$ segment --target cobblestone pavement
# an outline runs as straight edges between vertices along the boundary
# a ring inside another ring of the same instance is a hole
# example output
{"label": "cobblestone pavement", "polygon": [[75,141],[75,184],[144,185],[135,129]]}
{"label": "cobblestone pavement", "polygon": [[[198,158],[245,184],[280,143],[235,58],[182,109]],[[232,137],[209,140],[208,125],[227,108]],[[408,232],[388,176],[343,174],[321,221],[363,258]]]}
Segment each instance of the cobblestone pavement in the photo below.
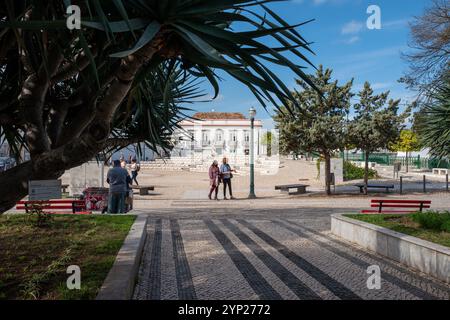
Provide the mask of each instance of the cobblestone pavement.
{"label": "cobblestone pavement", "polygon": [[[179,209],[168,209],[149,212],[148,234],[134,295],[134,299],[216,299],[220,300],[235,299],[346,299],[450,299],[450,287],[428,276],[409,269],[397,263],[349,244],[330,234],[330,213],[341,211],[328,208],[293,208],[275,209],[247,208],[243,209],[203,208],[194,209],[187,207],[181,215]],[[372,265],[378,265],[381,270],[381,289],[367,289],[368,275],[367,268]]]}

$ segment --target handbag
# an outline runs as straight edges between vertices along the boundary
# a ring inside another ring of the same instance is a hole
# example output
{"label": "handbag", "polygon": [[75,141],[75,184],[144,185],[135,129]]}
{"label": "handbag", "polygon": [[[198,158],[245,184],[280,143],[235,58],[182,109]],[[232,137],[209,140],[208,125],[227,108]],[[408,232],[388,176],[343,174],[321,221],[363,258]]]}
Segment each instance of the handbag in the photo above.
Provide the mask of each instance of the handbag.
{"label": "handbag", "polygon": [[232,174],[230,165],[227,164],[228,169],[230,172],[230,179],[233,178],[233,172]]}

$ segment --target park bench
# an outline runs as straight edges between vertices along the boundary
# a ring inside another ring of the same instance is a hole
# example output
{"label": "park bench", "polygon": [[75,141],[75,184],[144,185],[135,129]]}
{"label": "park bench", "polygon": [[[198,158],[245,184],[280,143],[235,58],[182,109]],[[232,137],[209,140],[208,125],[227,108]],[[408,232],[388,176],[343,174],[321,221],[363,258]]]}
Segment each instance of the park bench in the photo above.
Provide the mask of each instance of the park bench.
{"label": "park bench", "polygon": [[[387,194],[389,191],[389,189],[394,189],[394,185],[392,184],[377,184],[369,183],[368,186],[368,188],[376,188],[385,189]],[[365,186],[363,183],[359,183],[354,185],[355,187],[359,187],[360,189],[360,193],[363,193],[364,187]]]}
{"label": "park bench", "polygon": [[153,191],[154,190],[154,186],[148,186],[138,185],[134,185],[133,184],[132,189],[136,189],[139,190],[139,195],[149,195],[149,190]]}
{"label": "park bench", "polygon": [[[16,206],[16,210],[25,210],[26,213],[33,209],[33,206],[38,206],[43,209],[43,213],[62,214],[91,214],[91,212],[86,210],[86,205],[84,200],[70,199],[54,199],[50,200],[40,200],[32,201],[28,200],[22,201],[17,202]],[[59,211],[64,210],[66,211]]]}
{"label": "park bench", "polygon": [[[282,192],[287,193],[290,195],[298,194],[302,194],[306,193],[306,187],[309,187],[309,185],[299,184],[290,184],[288,185],[279,185],[275,186],[275,190],[279,190]],[[289,192],[290,189],[297,189],[297,192]]]}
{"label": "park bench", "polygon": [[432,174],[440,175],[444,175],[449,174],[450,170],[450,169],[442,168],[433,168],[432,170]]}
{"label": "park bench", "polygon": [[[411,213],[419,211],[422,212],[424,208],[426,209],[431,207],[431,200],[398,200],[388,199],[384,200],[373,199],[371,202],[371,207],[376,209],[366,210],[362,210],[361,213],[375,214],[378,213]],[[407,208],[409,210],[385,210],[382,208],[398,208],[403,209]]]}

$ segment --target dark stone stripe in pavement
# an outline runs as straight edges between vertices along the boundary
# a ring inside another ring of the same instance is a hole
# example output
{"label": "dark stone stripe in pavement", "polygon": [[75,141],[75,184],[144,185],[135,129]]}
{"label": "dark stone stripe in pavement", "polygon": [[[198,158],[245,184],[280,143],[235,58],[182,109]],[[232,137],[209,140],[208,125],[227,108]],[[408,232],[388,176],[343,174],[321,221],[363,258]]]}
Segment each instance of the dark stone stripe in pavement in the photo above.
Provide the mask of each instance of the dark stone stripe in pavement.
{"label": "dark stone stripe in pavement", "polygon": [[233,262],[255,292],[259,297],[260,299],[269,300],[282,300],[281,296],[264,278],[249,261],[239,250],[225,234],[212,220],[206,219],[204,222],[222,246]]}
{"label": "dark stone stripe in pavement", "polygon": [[161,296],[161,251],[162,229],[162,219],[157,219],[155,222],[154,233],[150,261],[148,278],[149,282],[149,289],[146,295],[146,299],[156,300],[160,300]]}
{"label": "dark stone stripe in pavement", "polygon": [[308,300],[319,300],[322,298],[318,295],[288,270],[277,260],[273,257],[239,228],[228,220],[224,219],[219,220],[248,247],[275,275],[301,299]]}
{"label": "dark stone stripe in pavement", "polygon": [[[294,233],[311,241],[343,258],[365,269],[372,264],[356,257],[355,257],[344,251],[339,249],[335,244],[330,244],[323,241],[311,238],[300,230],[298,228],[302,228],[307,231],[321,237],[340,244],[342,246],[349,246],[345,243],[327,236],[317,231],[294,222],[290,221],[284,221],[272,220],[272,222]],[[439,299],[439,297],[429,293],[424,290],[413,285],[391,274],[384,272],[382,278],[412,294],[419,298],[426,300],[432,300]],[[352,250],[376,260],[379,264],[381,266],[389,264],[389,262],[364,251],[352,247]],[[395,269],[405,272],[404,270]],[[297,228],[291,226],[293,225],[297,227]],[[389,265],[393,267],[393,264]]]}
{"label": "dark stone stripe in pavement", "polygon": [[179,225],[176,219],[170,219],[170,224],[172,237],[174,258],[178,292],[178,296],[180,300],[193,300],[197,299],[195,288],[193,284],[192,277],[188,262],[187,260]]}
{"label": "dark stone stripe in pavement", "polygon": [[347,300],[358,300],[362,298],[348,288],[303,258],[299,256],[288,248],[252,224],[242,219],[237,219],[237,221],[249,229],[264,241],[273,247],[295,264],[324,286],[339,298]]}

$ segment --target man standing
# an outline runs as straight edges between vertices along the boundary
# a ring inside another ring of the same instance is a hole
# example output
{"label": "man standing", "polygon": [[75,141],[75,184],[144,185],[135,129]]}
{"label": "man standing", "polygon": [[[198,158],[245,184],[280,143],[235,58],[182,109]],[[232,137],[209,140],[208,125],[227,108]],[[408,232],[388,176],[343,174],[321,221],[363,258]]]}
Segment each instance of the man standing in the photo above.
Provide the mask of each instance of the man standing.
{"label": "man standing", "polygon": [[220,172],[222,177],[223,187],[224,196],[224,200],[227,200],[226,193],[227,185],[229,189],[230,199],[235,199],[233,196],[232,191],[231,180],[233,176],[232,174],[233,170],[235,173],[235,170],[230,168],[232,167],[228,164],[227,158],[224,157],[222,163],[220,167]]}
{"label": "man standing", "polygon": [[110,185],[109,190],[108,209],[108,213],[124,213],[125,209],[125,197],[127,190],[127,180],[128,174],[127,170],[122,168],[120,160],[114,160],[113,164],[113,168],[109,169],[107,176],[107,183]]}

